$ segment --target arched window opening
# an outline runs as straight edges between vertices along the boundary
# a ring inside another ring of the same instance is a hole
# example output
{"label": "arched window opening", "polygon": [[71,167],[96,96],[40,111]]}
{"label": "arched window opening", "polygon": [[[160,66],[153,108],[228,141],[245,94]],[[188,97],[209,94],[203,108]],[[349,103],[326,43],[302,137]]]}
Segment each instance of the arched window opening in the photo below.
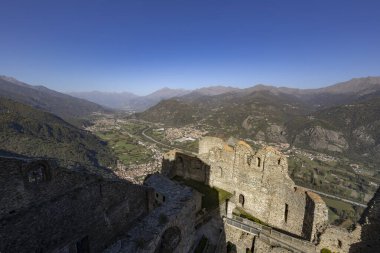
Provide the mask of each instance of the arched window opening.
{"label": "arched window opening", "polygon": [[239,202],[242,206],[243,207],[244,207],[245,199],[244,195],[242,194],[240,194],[239,197]]}
{"label": "arched window opening", "polygon": [[218,167],[216,171],[217,178],[218,177],[222,177],[223,175],[223,171],[221,167]]}
{"label": "arched window opening", "polygon": [[257,167],[260,167],[261,165],[261,158],[259,157],[257,157]]}
{"label": "arched window opening", "polygon": [[278,165],[282,164],[281,163],[281,158],[279,158],[278,161]]}

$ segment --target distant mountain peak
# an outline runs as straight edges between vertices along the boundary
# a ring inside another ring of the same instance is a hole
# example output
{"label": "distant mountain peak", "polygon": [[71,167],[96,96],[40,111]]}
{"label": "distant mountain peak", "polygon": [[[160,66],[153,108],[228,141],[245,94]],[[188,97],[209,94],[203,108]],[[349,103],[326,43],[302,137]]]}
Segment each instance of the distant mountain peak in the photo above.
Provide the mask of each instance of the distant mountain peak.
{"label": "distant mountain peak", "polygon": [[190,93],[186,95],[188,98],[202,96],[214,96],[230,92],[236,92],[241,90],[241,89],[233,87],[220,85],[214,85],[216,86],[211,86],[200,88],[194,90]]}
{"label": "distant mountain peak", "polygon": [[163,88],[158,90],[144,97],[149,98],[157,98],[166,99],[178,96],[182,96],[191,92],[190,90],[182,89],[173,89],[171,88],[165,87]]}
{"label": "distant mountain peak", "polygon": [[21,81],[20,81],[17,79],[16,78],[4,75],[0,75],[0,79],[1,79],[8,82],[19,85],[24,86],[32,86],[30,85],[29,85]]}

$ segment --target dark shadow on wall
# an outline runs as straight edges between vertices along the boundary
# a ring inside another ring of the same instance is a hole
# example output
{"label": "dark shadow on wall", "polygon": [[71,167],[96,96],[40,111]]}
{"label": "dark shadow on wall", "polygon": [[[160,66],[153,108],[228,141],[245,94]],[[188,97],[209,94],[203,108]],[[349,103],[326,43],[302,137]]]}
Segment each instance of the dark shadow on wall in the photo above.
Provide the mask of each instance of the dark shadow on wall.
{"label": "dark shadow on wall", "polygon": [[210,178],[210,166],[205,163],[195,156],[188,155],[176,152],[173,157],[171,157],[168,159],[163,158],[161,173],[171,179],[177,176],[181,177],[185,179],[191,179],[202,183],[208,186]]}
{"label": "dark shadow on wall", "polygon": [[202,210],[197,213],[195,228],[196,228],[197,238],[194,248],[195,252],[227,252],[226,236],[224,229],[223,216],[226,216],[226,200],[232,195],[223,190],[210,187],[210,166],[205,163],[197,157],[180,153],[176,153],[171,157],[164,158],[161,173],[173,180],[190,187],[194,189],[202,194]]}
{"label": "dark shadow on wall", "polygon": [[[110,171],[100,171],[101,175],[92,172],[83,167],[74,167],[70,169],[61,167],[53,160],[31,158],[3,152],[0,157],[0,252],[50,252],[58,250],[80,252],[100,252],[114,242],[116,238],[123,236],[136,222],[146,216],[151,210],[155,192],[151,188],[135,184],[119,178]],[[103,177],[104,172],[107,178]]]}

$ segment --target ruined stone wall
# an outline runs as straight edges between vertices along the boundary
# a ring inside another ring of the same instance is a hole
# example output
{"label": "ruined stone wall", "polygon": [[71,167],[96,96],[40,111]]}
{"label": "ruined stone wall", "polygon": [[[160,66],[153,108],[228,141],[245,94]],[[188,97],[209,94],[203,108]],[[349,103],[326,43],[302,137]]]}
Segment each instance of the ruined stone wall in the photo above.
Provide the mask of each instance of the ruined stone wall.
{"label": "ruined stone wall", "polygon": [[317,239],[318,233],[320,233],[328,222],[328,210],[326,204],[318,194],[311,192],[307,192],[306,203],[306,208],[304,220],[305,220],[304,225],[303,231],[304,233],[304,237],[311,241],[316,241]]}
{"label": "ruined stone wall", "polygon": [[175,176],[179,176],[187,179],[191,179],[208,184],[209,179],[210,167],[200,159],[194,156],[190,156],[185,154],[179,153],[171,154],[173,153],[169,153],[164,156],[163,166],[161,170],[161,173],[171,178]]}
{"label": "ruined stone wall", "polygon": [[170,252],[175,253],[189,252],[195,241],[195,234],[196,214],[199,210],[201,206],[201,197],[199,193],[192,189],[174,182],[159,174],[153,174],[147,178],[144,184],[155,189],[160,194],[165,196],[165,200],[147,216],[132,229],[128,232],[127,236],[121,239],[118,247],[115,246],[106,251],[106,253],[114,252],[123,253],[166,253]]}
{"label": "ruined stone wall", "polygon": [[360,236],[360,242],[358,241],[352,244],[350,248],[350,253],[365,253],[374,252],[380,248],[380,235],[379,237],[380,231],[380,187],[370,201],[360,220],[360,233],[359,238]]}
{"label": "ruined stone wall", "polygon": [[293,251],[290,251],[279,246],[275,246],[271,245],[269,240],[265,240],[265,238],[264,237],[260,237],[256,236],[254,242],[254,253],[290,253]]}
{"label": "ruined stone wall", "polygon": [[334,252],[364,253],[378,252],[380,248],[380,188],[379,188],[369,203],[360,220],[353,231],[348,231],[345,229],[329,225],[330,226],[325,227],[323,231],[319,232],[316,237],[319,249],[327,248]]}
{"label": "ruined stone wall", "polygon": [[[171,170],[174,174],[189,178],[206,183],[213,187],[221,188],[233,194],[232,200],[238,206],[257,218],[270,225],[297,235],[310,239],[314,237],[317,227],[327,221],[327,208],[323,201],[319,203],[314,202],[319,199],[313,198],[307,195],[304,189],[297,188],[291,179],[288,174],[288,168],[287,159],[282,153],[271,147],[267,147],[258,150],[254,150],[246,143],[242,141],[238,141],[232,147],[218,138],[210,137],[206,137],[200,140],[199,153],[198,157],[190,158],[196,160],[201,160],[209,169],[201,172],[203,177],[196,173],[193,174],[186,165],[182,166],[182,162],[178,163],[178,159],[170,163],[173,169]],[[177,153],[176,157],[182,156]]]}
{"label": "ruined stone wall", "polygon": [[[91,177],[82,172],[74,173],[68,170],[62,169],[56,169],[56,165],[53,162],[45,160],[25,160],[0,158],[0,184],[2,185],[1,192],[3,198],[0,204],[0,216],[2,217],[17,210],[22,208],[24,209],[29,207],[32,205],[36,205],[58,195],[62,195],[75,189],[82,187],[87,184],[96,181],[98,177]],[[41,165],[43,168],[39,173],[42,172],[41,180],[30,182],[31,180],[28,175],[32,172],[31,176],[33,176],[33,170],[40,167]]]}
{"label": "ruined stone wall", "polygon": [[234,194],[236,204],[257,218],[271,225],[301,236],[303,227],[303,220],[299,217],[304,217],[305,213],[306,197],[305,192],[296,192],[294,183],[287,174],[287,160],[282,154],[274,149],[268,147],[257,151],[252,150],[250,146],[244,142],[240,141],[234,147],[226,146],[209,148],[209,153],[200,156],[204,162],[210,164],[210,185],[216,187],[224,189]]}
{"label": "ruined stone wall", "polygon": [[239,253],[241,252],[244,253],[248,251],[249,252],[253,252],[254,244],[254,240],[255,236],[251,234],[246,233],[242,231],[227,225],[225,225],[224,228],[225,233],[226,241],[232,244],[236,247],[236,251]]}
{"label": "ruined stone wall", "polygon": [[245,253],[249,252],[258,253],[288,253],[292,252],[271,241],[271,239],[263,235],[257,236],[259,235],[254,235],[246,233],[242,231],[227,225],[225,228],[226,241],[232,243],[234,248],[236,247],[236,253]]}
{"label": "ruined stone wall", "polygon": [[172,150],[163,154],[162,165],[160,172],[162,174],[171,179],[176,176],[177,173],[176,162],[175,163],[177,151],[176,150]]}
{"label": "ruined stone wall", "polygon": [[216,147],[222,148],[225,144],[223,140],[219,138],[213,137],[204,137],[199,140],[199,154],[208,154],[210,149]]}
{"label": "ruined stone wall", "polygon": [[[0,219],[0,252],[67,252],[71,249],[75,249],[79,247],[86,248],[91,252],[99,252],[112,242],[118,236],[126,231],[137,219],[145,216],[152,207],[152,202],[154,198],[154,192],[151,188],[135,185],[128,182],[107,180],[95,175],[84,172],[77,172],[53,166],[45,161],[29,161],[14,159],[0,158],[1,201],[0,208],[1,212]],[[45,171],[41,174],[37,168],[42,163],[45,167]]]}
{"label": "ruined stone wall", "polygon": [[[361,227],[359,226],[352,232],[347,231],[346,229],[330,225],[325,228],[325,230],[321,234],[319,238],[318,250],[322,250],[324,248],[331,250],[333,252],[344,252],[346,253],[351,252],[350,249],[351,245],[359,241],[360,239]],[[360,252],[366,252],[364,251],[357,251]],[[368,251],[371,252],[376,252],[374,251]]]}

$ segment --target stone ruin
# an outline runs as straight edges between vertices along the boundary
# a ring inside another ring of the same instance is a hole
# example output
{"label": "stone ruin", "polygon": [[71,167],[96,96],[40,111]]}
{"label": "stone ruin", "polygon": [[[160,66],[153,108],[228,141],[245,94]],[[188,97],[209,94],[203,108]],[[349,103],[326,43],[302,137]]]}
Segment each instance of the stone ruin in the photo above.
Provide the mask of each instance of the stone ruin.
{"label": "stone ruin", "polygon": [[62,253],[125,252],[188,252],[192,245],[194,233],[195,214],[200,208],[200,195],[190,188],[179,185],[158,174],[150,176],[144,185],[139,185],[114,177],[105,178],[104,175],[97,175],[83,168],[61,168],[55,161],[51,160],[12,156],[0,156],[0,253],[43,253],[47,252]]}
{"label": "stone ruin", "polygon": [[[195,156],[172,151],[165,154],[161,173],[148,175],[142,186],[119,178],[111,173],[101,175],[95,171],[80,167],[62,168],[54,160],[0,155],[0,252],[65,253],[84,253],[93,252],[116,253],[128,252],[145,253],[172,253],[193,252],[199,243],[201,233],[212,233],[204,228],[215,220],[216,235],[215,248],[208,248],[206,252],[319,252],[324,247],[336,252],[376,252],[380,247],[379,237],[380,227],[380,190],[375,194],[356,229],[350,232],[327,224],[328,212],[326,205],[318,195],[295,185],[288,175],[287,158],[271,146],[254,151],[246,142],[238,141],[228,144],[219,138],[205,137],[199,141],[199,154]],[[217,210],[206,212],[202,207],[203,196],[195,190],[171,179],[175,176],[194,180],[215,188],[219,188],[231,193],[232,197],[220,204]],[[260,220],[260,224],[233,215],[237,211],[243,211]]]}
{"label": "stone ruin", "polygon": [[176,154],[170,175],[175,175],[200,181],[213,187],[220,188],[234,194],[231,201],[265,223],[309,240],[313,240],[319,227],[328,221],[328,210],[322,199],[316,194],[297,187],[288,175],[288,169],[287,160],[285,156],[273,148],[268,147],[255,151],[247,144],[242,141],[237,142],[233,148],[218,138],[208,137],[200,140],[199,147],[199,154],[196,158],[181,154]]}
{"label": "stone ruin", "polygon": [[[287,159],[282,153],[271,147],[265,147],[255,151],[245,141],[234,141],[234,143],[226,143],[222,139],[213,137],[205,137],[199,140],[199,154],[195,156],[172,151],[165,154],[163,162],[162,173],[170,178],[177,176],[198,181],[210,186],[222,189],[233,194],[227,203],[227,210],[225,215],[229,216],[235,208],[241,209],[263,222],[275,230],[283,233],[285,238],[289,234],[292,241],[298,239],[306,241],[301,243],[305,244],[311,251],[299,249],[300,252],[318,252],[323,248],[328,248],[335,252],[364,252],[360,237],[362,233],[360,224],[357,224],[357,228],[352,232],[334,226],[328,225],[328,208],[320,196],[301,187],[296,186],[288,174],[288,168]],[[227,241],[235,245],[238,252],[289,252],[298,251],[291,247],[287,247],[276,242],[265,241],[259,236],[255,236],[230,226],[224,226]],[[372,238],[371,245],[377,244]],[[355,251],[354,246],[362,250]],[[374,216],[379,217],[378,210]]]}

